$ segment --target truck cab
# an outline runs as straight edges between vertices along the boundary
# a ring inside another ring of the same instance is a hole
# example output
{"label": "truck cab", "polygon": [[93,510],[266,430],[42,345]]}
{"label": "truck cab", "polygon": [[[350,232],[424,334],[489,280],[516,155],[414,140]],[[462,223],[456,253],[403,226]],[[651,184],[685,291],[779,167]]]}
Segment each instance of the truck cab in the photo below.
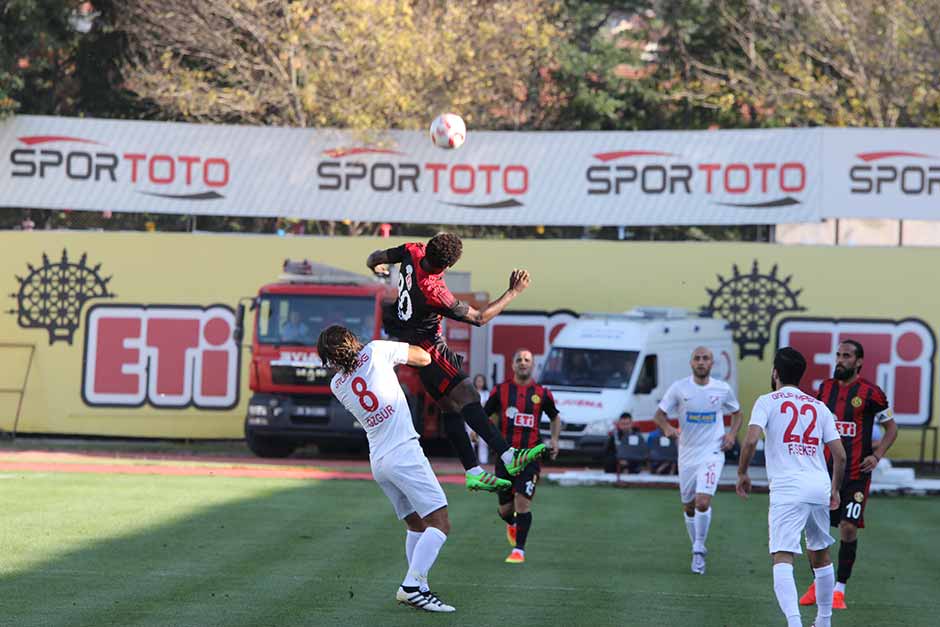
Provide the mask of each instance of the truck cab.
{"label": "truck cab", "polygon": [[[384,299],[391,296],[388,285],[373,278],[314,263],[285,261],[284,272],[276,282],[262,286],[252,301],[253,313],[250,370],[250,396],[245,423],[245,436],[248,447],[260,457],[286,457],[302,444],[335,445],[365,449],[367,439],[361,426],[331,394],[330,382],[334,372],[324,366],[316,350],[316,343],[321,330],[333,324],[341,324],[355,332],[363,343],[382,337],[381,306]],[[409,368],[400,368],[399,373],[415,409],[419,404],[410,390],[423,394],[414,371]]]}
{"label": "truck cab", "polygon": [[[689,363],[692,351],[700,344],[710,348],[715,356],[712,377],[725,380],[737,391],[737,380],[732,335],[728,324],[724,320],[704,318],[679,308],[640,307],[621,314],[585,314],[565,326],[552,343],[540,376],[540,382],[552,391],[563,420],[559,447],[596,457],[603,456],[608,434],[622,412],[630,411],[637,426],[646,431],[656,428],[652,418],[667,389],[674,381],[691,375]],[[543,436],[549,436],[549,422],[543,421],[540,428]]]}

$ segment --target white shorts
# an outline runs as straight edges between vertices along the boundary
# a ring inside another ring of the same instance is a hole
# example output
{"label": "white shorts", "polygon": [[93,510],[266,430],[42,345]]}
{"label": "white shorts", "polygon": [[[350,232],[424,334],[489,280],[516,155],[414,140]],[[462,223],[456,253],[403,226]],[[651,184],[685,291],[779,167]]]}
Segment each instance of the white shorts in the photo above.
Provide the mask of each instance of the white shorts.
{"label": "white shorts", "polygon": [[375,480],[391,502],[399,519],[403,519],[412,513],[416,513],[422,518],[447,505],[446,496],[416,438],[395,448],[378,460],[372,460],[372,473]]}
{"label": "white shorts", "polygon": [[798,554],[802,554],[800,539],[801,533],[805,531],[806,546],[808,550],[817,551],[827,548],[835,541],[828,533],[830,522],[830,513],[827,505],[803,503],[789,503],[771,504],[768,512],[769,538],[769,552],[772,554],[780,551]]}
{"label": "white shorts", "polygon": [[704,458],[697,464],[680,464],[678,470],[681,501],[687,503],[693,502],[696,494],[706,494],[711,496],[715,495],[725,460],[724,452],[719,451]]}

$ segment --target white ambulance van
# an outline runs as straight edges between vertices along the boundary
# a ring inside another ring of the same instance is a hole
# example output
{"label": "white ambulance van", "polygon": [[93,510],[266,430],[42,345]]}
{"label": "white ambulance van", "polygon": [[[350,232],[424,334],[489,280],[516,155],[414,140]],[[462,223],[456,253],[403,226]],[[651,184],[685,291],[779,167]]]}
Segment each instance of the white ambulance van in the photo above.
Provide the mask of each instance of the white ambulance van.
{"label": "white ambulance van", "polygon": [[[621,314],[585,314],[565,326],[553,341],[538,380],[552,391],[563,421],[559,448],[596,456],[603,455],[608,433],[622,412],[629,411],[636,421],[651,421],[659,403],[668,388],[675,380],[691,376],[690,360],[692,351],[700,344],[710,348],[715,356],[712,377],[727,381],[737,394],[737,374],[735,353],[731,330],[724,320],[701,317],[684,309],[659,307],[640,307]],[[550,434],[547,417],[541,425],[542,435],[547,438]]]}

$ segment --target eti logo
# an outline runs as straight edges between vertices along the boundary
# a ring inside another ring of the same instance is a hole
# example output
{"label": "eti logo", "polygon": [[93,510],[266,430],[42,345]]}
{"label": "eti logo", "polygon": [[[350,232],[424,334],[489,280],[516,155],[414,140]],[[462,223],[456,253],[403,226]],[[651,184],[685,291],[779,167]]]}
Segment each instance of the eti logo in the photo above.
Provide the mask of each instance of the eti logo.
{"label": "eti logo", "polygon": [[89,310],[87,317],[82,389],[83,400],[87,405],[137,407],[147,404],[160,408],[181,408],[193,406],[203,409],[229,409],[238,404],[240,351],[234,339],[235,315],[229,307],[217,304],[206,308],[183,306],[96,305]]}
{"label": "eti logo", "polygon": [[863,345],[864,353],[861,376],[878,385],[884,390],[898,425],[920,425],[929,424],[931,417],[933,389],[933,367],[936,345],[934,334],[922,320],[908,319],[898,321],[867,319],[786,318],[780,323],[777,333],[777,346],[792,346],[803,354],[808,363],[802,387],[807,394],[814,394],[824,379],[831,378],[836,364],[835,352],[843,339],[854,339]]}

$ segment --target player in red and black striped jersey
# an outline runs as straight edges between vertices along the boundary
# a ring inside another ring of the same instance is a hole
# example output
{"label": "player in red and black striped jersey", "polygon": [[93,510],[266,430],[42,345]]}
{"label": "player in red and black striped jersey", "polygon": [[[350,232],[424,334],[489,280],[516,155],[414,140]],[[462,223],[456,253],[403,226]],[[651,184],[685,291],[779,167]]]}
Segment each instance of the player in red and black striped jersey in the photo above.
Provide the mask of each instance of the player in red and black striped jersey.
{"label": "player in red and black striped jersey", "polygon": [[[863,346],[855,340],[845,339],[840,343],[836,356],[837,360],[833,378],[823,381],[817,393],[817,398],[825,403],[836,418],[836,423],[847,457],[846,467],[840,495],[840,508],[831,511],[831,526],[839,527],[841,539],[836,587],[832,604],[835,609],[845,609],[845,585],[851,575],[857,552],[857,530],[864,527],[864,511],[868,496],[872,472],[896,439],[897,428],[885,394],[881,388],[860,376],[864,354]],[[886,433],[876,449],[872,445],[872,433],[875,422],[883,425]],[[816,602],[815,589],[812,585],[799,601],[807,606]]]}
{"label": "player in red and black striped jersey", "polygon": [[[539,430],[542,413],[547,414],[551,420],[550,454],[553,460],[557,455],[561,420],[551,391],[532,380],[534,362],[532,352],[521,348],[514,354],[512,364],[513,378],[498,385],[492,390],[484,408],[488,416],[494,416],[502,435],[516,447],[531,448],[542,442]],[[536,461],[530,463],[516,477],[510,477],[502,463],[496,461],[496,476],[513,480],[512,491],[499,492],[499,515],[507,524],[507,537],[514,548],[505,561],[509,563],[521,563],[525,561],[525,545],[532,522],[531,504],[540,474],[540,464]]]}
{"label": "player in red and black striped jersey", "polygon": [[511,272],[508,288],[501,297],[479,310],[455,298],[444,282],[444,272],[458,261],[462,253],[462,242],[457,235],[441,232],[426,243],[409,243],[393,248],[372,252],[367,261],[368,267],[378,274],[387,274],[389,264],[400,264],[397,299],[383,307],[383,325],[389,336],[400,341],[419,346],[430,353],[432,360],[430,365],[419,370],[419,376],[426,390],[440,405],[445,430],[467,472],[466,480],[468,489],[493,491],[510,488],[511,484],[483,470],[464,427],[464,420],[496,452],[512,475],[516,475],[530,462],[541,456],[547,450],[541,444],[530,449],[511,447],[486,418],[478,393],[462,369],[462,358],[448,347],[441,334],[442,317],[479,326],[487,323],[528,287],[530,281],[528,271],[516,269]]}

